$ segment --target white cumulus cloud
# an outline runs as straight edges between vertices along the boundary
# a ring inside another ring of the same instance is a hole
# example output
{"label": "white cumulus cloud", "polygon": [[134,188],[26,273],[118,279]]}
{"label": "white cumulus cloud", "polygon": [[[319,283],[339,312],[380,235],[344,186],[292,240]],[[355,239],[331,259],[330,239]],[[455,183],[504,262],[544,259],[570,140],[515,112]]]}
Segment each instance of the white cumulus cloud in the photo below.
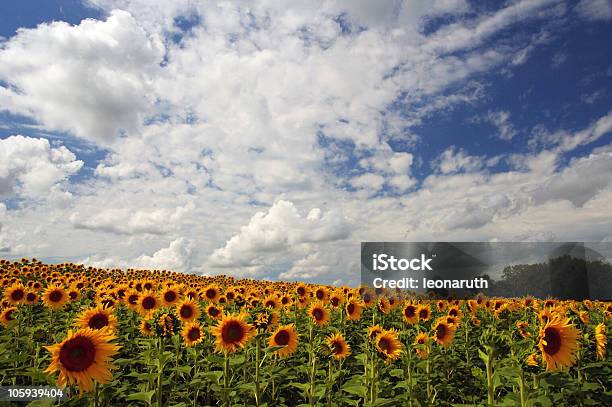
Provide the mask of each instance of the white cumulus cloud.
{"label": "white cumulus cloud", "polygon": [[303,244],[328,242],[345,239],[349,236],[351,229],[349,221],[336,211],[323,212],[318,208],[311,209],[307,216],[302,216],[291,201],[279,200],[266,212],[258,212],[251,219],[248,224],[240,228],[240,232],[228,240],[224,246],[214,251],[210,257],[210,263],[215,266],[229,267],[240,266],[251,266],[265,261],[266,257],[281,254],[288,254]]}
{"label": "white cumulus cloud", "polygon": [[8,87],[0,87],[0,109],[32,117],[48,129],[67,131],[79,137],[102,144],[109,144],[123,131],[131,132],[139,127],[145,114],[149,112],[156,98],[151,93],[151,79],[159,67],[163,54],[163,48],[160,42],[151,38],[127,11],[114,10],[105,21],[87,19],[75,26],[62,22],[45,23],[31,29],[21,29],[0,48],[0,78]]}
{"label": "white cumulus cloud", "polygon": [[19,135],[0,140],[0,196],[20,195],[32,198],[41,198],[48,194],[50,189],[57,190],[60,184],[70,176],[78,172],[83,164],[73,153],[64,146],[52,147],[47,139],[26,137]]}

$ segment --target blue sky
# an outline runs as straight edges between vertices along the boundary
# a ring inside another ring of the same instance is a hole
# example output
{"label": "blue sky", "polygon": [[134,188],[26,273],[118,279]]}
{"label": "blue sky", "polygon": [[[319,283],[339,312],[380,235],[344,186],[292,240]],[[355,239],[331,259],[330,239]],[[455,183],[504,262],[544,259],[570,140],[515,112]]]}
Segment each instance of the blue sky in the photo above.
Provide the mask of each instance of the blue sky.
{"label": "blue sky", "polygon": [[608,211],[612,189],[605,172],[612,169],[612,4],[600,0],[476,2],[454,1],[368,3],[323,1],[307,5],[266,4],[196,5],[188,1],[89,1],[3,2],[0,6],[0,175],[0,247],[3,256],[62,259],[106,266],[168,268],[197,273],[217,273],[353,284],[358,277],[358,242],[370,240],[611,240]]}

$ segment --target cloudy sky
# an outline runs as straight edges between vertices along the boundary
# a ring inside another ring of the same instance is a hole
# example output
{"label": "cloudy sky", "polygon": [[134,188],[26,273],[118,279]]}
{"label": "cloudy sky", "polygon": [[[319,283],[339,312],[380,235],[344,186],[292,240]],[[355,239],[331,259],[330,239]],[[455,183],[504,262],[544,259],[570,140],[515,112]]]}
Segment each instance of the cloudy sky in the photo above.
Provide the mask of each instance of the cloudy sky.
{"label": "cloudy sky", "polygon": [[0,258],[36,257],[51,262],[76,261],[106,267],[164,268],[187,272],[351,284],[358,282],[360,241],[515,241],[612,240],[612,3],[606,0],[473,2],[460,0],[410,1],[295,1],[283,0],[199,2],[187,0],[52,0],[0,2]]}

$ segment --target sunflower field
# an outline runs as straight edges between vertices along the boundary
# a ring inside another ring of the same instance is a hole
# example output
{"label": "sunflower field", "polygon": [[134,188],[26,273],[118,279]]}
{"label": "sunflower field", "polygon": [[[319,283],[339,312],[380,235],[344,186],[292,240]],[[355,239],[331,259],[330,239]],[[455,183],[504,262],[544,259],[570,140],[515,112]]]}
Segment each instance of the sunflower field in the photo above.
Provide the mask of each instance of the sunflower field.
{"label": "sunflower field", "polygon": [[34,258],[17,261],[0,260],[1,303],[0,316],[0,386],[60,386],[69,395],[64,401],[38,400],[29,405],[98,406],[294,406],[298,405],[353,406],[612,406],[610,358],[607,351],[612,308],[611,302],[521,298],[506,299],[481,297],[465,300],[424,298],[401,292],[373,291],[365,287],[354,288],[190,275],[161,270],[103,269],[73,264],[44,264]]}

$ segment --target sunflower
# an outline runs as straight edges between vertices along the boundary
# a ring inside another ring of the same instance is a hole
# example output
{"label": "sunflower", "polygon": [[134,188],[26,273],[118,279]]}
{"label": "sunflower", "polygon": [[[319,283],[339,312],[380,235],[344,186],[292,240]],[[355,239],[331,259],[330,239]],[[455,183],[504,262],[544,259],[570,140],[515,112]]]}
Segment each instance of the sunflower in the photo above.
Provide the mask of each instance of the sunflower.
{"label": "sunflower", "polygon": [[157,319],[155,327],[156,334],[161,337],[169,337],[178,332],[179,326],[179,320],[174,314],[170,313],[161,313]]}
{"label": "sunflower", "polygon": [[370,341],[374,341],[378,335],[384,331],[384,327],[383,329],[380,325],[374,325],[367,328],[367,334]]}
{"label": "sunflower", "polygon": [[428,305],[424,304],[420,305],[419,305],[417,309],[417,313],[418,317],[421,322],[428,321],[431,317],[431,311]]}
{"label": "sunflower", "polygon": [[183,328],[181,332],[181,336],[182,336],[184,340],[185,346],[191,347],[201,342],[204,338],[204,334],[201,325],[197,322],[191,322],[186,324]]}
{"label": "sunflower", "polygon": [[590,320],[589,315],[586,311],[583,310],[578,312],[578,316],[580,320],[584,325],[588,325]]}
{"label": "sunflower", "polygon": [[236,352],[239,348],[243,348],[253,337],[256,333],[254,327],[247,323],[242,315],[224,315],[217,325],[211,328],[211,332],[216,338],[216,350],[219,352],[226,352],[231,353]]}
{"label": "sunflower", "polygon": [[181,299],[181,295],[179,290],[175,286],[171,285],[162,290],[161,295],[162,304],[168,307],[171,307],[178,303]]}
{"label": "sunflower", "polygon": [[153,336],[154,332],[153,333],[153,328],[150,321],[144,320],[143,319],[140,323],[139,329],[143,336],[144,336],[148,337]]}
{"label": "sunflower", "polygon": [[299,297],[305,297],[307,296],[309,292],[308,288],[304,283],[300,283],[296,288],[296,292]]}
{"label": "sunflower", "polygon": [[363,305],[367,308],[374,304],[374,295],[369,290],[365,290],[361,296],[362,301]]}
{"label": "sunflower", "polygon": [[542,357],[546,362],[547,370],[555,370],[559,368],[572,366],[575,360],[575,353],[579,346],[578,339],[580,336],[580,331],[571,323],[569,319],[556,314],[540,329],[540,336],[539,347],[542,353]]}
{"label": "sunflower", "polygon": [[292,299],[289,295],[285,294],[280,297],[280,302],[282,307],[288,308],[293,304],[293,300]]}
{"label": "sunflower", "polygon": [[539,318],[541,323],[544,325],[553,317],[553,313],[547,308],[544,308],[546,309],[541,310],[538,315]]}
{"label": "sunflower", "polygon": [[25,293],[26,295],[25,287],[21,283],[17,282],[5,289],[4,295],[4,299],[11,305],[17,306],[25,301]]}
{"label": "sunflower", "polygon": [[276,347],[281,346],[283,347],[274,352],[281,357],[285,357],[289,356],[294,353],[297,349],[299,341],[298,335],[295,329],[293,324],[279,326],[271,335],[268,341],[269,347]]}
{"label": "sunflower", "polygon": [[200,309],[197,303],[187,297],[187,298],[180,302],[175,309],[177,317],[184,322],[198,320],[200,313]]}
{"label": "sunflower", "polygon": [[459,319],[463,316],[463,312],[461,311],[459,306],[455,305],[449,308],[447,314],[453,317],[455,317]]}
{"label": "sunflower", "polygon": [[352,298],[346,303],[345,309],[348,319],[352,321],[356,321],[360,319],[363,309],[362,305],[356,299]]}
{"label": "sunflower", "polygon": [[217,320],[221,318],[223,314],[223,307],[214,305],[215,304],[210,304],[206,309],[206,314],[211,318]]}
{"label": "sunflower", "polygon": [[473,300],[468,300],[467,304],[469,311],[473,314],[475,314],[477,311],[479,307],[479,304],[477,300],[475,300],[471,299]]}
{"label": "sunflower", "polygon": [[533,367],[537,367],[539,366],[539,362],[537,353],[533,353],[529,355],[528,355],[525,362],[527,366]]}
{"label": "sunflower", "polygon": [[280,307],[280,303],[278,299],[275,295],[269,295],[264,299],[263,304],[264,307],[274,309],[279,309]]}
{"label": "sunflower", "polygon": [[142,282],[141,289],[143,291],[152,291],[156,289],[157,287],[157,283],[154,281],[150,280],[146,280]]}
{"label": "sunflower", "polygon": [[446,322],[450,325],[456,325],[456,327],[459,323],[459,319],[456,317],[447,315],[445,318],[446,318]]}
{"label": "sunflower", "polygon": [[314,295],[315,299],[322,302],[326,301],[329,295],[329,293],[326,287],[324,286],[320,286],[315,290]]}
{"label": "sunflower", "polygon": [[380,354],[381,354],[385,357],[386,361],[393,361],[399,359],[402,353],[402,345],[398,337],[398,332],[392,329],[390,330],[385,330],[377,335],[375,341],[376,348]]}
{"label": "sunflower", "polygon": [[54,310],[59,310],[65,305],[69,298],[65,290],[62,286],[56,285],[51,285],[43,292],[43,301],[46,306]]}
{"label": "sunflower", "polygon": [[452,342],[454,338],[456,327],[455,325],[448,324],[445,318],[440,318],[434,322],[433,328],[434,334],[432,338],[436,342],[444,347],[448,347]]}
{"label": "sunflower", "polygon": [[0,324],[4,326],[4,327],[8,327],[10,323],[14,320],[14,312],[18,309],[15,307],[10,307],[3,309],[0,313]]}
{"label": "sunflower", "polygon": [[420,332],[416,337],[413,344],[416,349],[416,353],[419,358],[424,359],[428,357],[430,351],[429,348],[429,337],[425,332]]}
{"label": "sunflower", "polygon": [[45,347],[51,354],[51,362],[45,372],[51,374],[59,372],[57,383],[60,387],[64,387],[68,384],[77,384],[81,391],[91,392],[93,388],[93,379],[102,384],[111,380],[112,376],[111,369],[115,367],[111,364],[111,358],[118,352],[119,346],[110,342],[116,337],[107,330],[93,330],[88,327],[75,332],[69,331],[66,339],[60,343]]}
{"label": "sunflower", "polygon": [[147,319],[151,318],[153,313],[162,305],[156,293],[150,290],[146,290],[138,297],[138,312]]}
{"label": "sunflower", "polygon": [[29,305],[33,305],[37,303],[38,303],[39,297],[38,298],[38,293],[34,291],[26,291],[25,300],[25,304]]}
{"label": "sunflower", "polygon": [[317,325],[321,326],[326,325],[329,320],[329,312],[321,302],[315,302],[310,306],[308,310],[308,314]]}
{"label": "sunflower", "polygon": [[137,291],[137,290],[133,289],[127,292],[125,298],[125,304],[131,309],[137,311],[140,303],[138,301],[141,294]]}
{"label": "sunflower", "polygon": [[81,295],[79,289],[73,286],[72,286],[68,289],[67,293],[68,297],[69,297],[70,301],[77,301],[80,299]]}
{"label": "sunflower", "polygon": [[220,292],[219,288],[216,284],[212,284],[205,288],[203,295],[204,293],[204,298],[208,301],[212,302],[216,302],[219,298],[220,296]]}
{"label": "sunflower", "polygon": [[595,336],[596,350],[597,358],[601,360],[605,358],[606,354],[607,336],[607,328],[605,324],[599,323],[595,328]]}
{"label": "sunflower", "polygon": [[89,328],[97,330],[102,329],[108,329],[112,331],[115,331],[117,327],[117,319],[110,309],[101,305],[85,310],[76,318],[76,326],[79,328]]}
{"label": "sunflower", "polygon": [[343,360],[351,354],[351,350],[350,346],[345,339],[340,333],[336,333],[329,336],[326,341],[328,345],[331,352],[332,357],[338,360]]}
{"label": "sunflower", "polygon": [[329,302],[332,307],[337,308],[343,303],[343,296],[338,293],[334,293],[330,295]]}
{"label": "sunflower", "polygon": [[385,297],[381,297],[378,302],[377,304],[378,310],[384,314],[388,314],[390,312],[391,308],[391,306],[387,298]]}
{"label": "sunflower", "polygon": [[402,313],[404,319],[407,323],[412,324],[418,321],[417,307],[413,304],[411,303],[407,303],[404,308]]}
{"label": "sunflower", "polygon": [[526,322],[520,321],[516,321],[516,323],[515,324],[518,331],[522,338],[527,338],[531,336],[531,334],[527,331],[528,323]]}

